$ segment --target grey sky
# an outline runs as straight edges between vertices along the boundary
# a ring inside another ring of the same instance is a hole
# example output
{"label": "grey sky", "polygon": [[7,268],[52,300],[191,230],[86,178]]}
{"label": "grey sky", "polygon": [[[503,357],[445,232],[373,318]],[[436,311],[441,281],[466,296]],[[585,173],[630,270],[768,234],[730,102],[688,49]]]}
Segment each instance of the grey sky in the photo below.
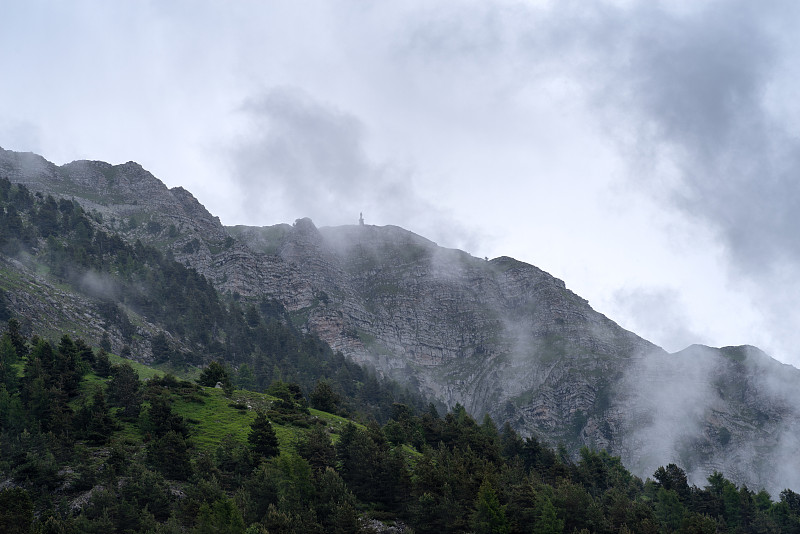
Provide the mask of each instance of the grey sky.
{"label": "grey sky", "polygon": [[719,345],[754,343],[784,361],[800,365],[800,313],[795,303],[800,289],[799,192],[795,177],[800,169],[797,28],[800,16],[794,2],[697,1],[381,2],[96,2],[6,2],[0,20],[0,59],[5,68],[0,90],[0,147],[37,152],[58,163],[85,158],[119,163],[135,159],[170,186],[183,185],[226,224],[268,225],[309,216],[318,224],[354,224],[362,210],[368,223],[400,225],[450,247],[461,247],[476,256],[510,255],[534,264],[561,278],[600,311],[671,351],[691,342]]}

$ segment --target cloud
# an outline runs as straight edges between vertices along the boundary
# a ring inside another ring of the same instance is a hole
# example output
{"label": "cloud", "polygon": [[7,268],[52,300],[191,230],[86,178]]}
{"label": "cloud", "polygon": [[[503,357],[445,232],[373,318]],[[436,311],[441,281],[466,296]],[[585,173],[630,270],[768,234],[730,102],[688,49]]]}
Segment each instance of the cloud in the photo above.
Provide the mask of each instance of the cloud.
{"label": "cloud", "polygon": [[[743,0],[682,2],[677,1],[567,2],[496,2],[458,6],[418,4],[402,8],[379,6],[347,14],[369,23],[360,31],[336,18],[334,33],[377,93],[365,93],[359,81],[343,90],[341,81],[333,81],[327,94],[336,104],[321,101],[298,88],[271,89],[253,97],[243,109],[253,130],[236,148],[237,178],[248,209],[267,224],[309,215],[319,224],[353,223],[363,210],[368,222],[400,224],[444,244],[475,250],[482,248],[430,195],[430,178],[442,173],[456,191],[449,195],[481,212],[480,196],[491,213],[524,209],[519,198],[548,198],[536,210],[556,218],[587,189],[593,191],[570,217],[577,231],[592,234],[583,224],[602,190],[610,184],[608,161],[592,165],[604,152],[590,148],[598,130],[627,170],[626,198],[650,197],[659,208],[690,221],[703,235],[711,234],[722,246],[723,262],[715,291],[731,291],[763,306],[764,319],[748,342],[757,343],[786,360],[799,339],[793,328],[800,319],[787,295],[800,294],[800,241],[793,229],[800,223],[800,189],[793,184],[800,162],[797,138],[800,110],[793,98],[799,77],[788,75],[795,42],[793,26],[800,9],[786,0],[757,5]],[[663,285],[631,297],[642,318],[648,297],[654,307],[645,322],[673,351],[705,327],[678,322],[678,305],[653,300]],[[375,138],[388,155],[395,141],[399,155],[413,146],[415,164],[404,167],[371,155]],[[663,313],[670,328],[656,326],[658,313]],[[511,232],[503,227],[490,229],[498,237]],[[370,96],[361,104],[347,92]],[[662,277],[671,288],[677,283],[666,273]],[[391,137],[392,128],[412,141]],[[570,194],[556,199],[564,183]],[[299,84],[319,93],[320,85]],[[585,236],[574,236],[579,248]]]}
{"label": "cloud", "polygon": [[22,121],[0,118],[0,140],[3,140],[4,148],[9,150],[39,152],[41,144],[41,131],[37,126],[27,121]]}
{"label": "cloud", "polygon": [[355,116],[313,98],[303,91],[289,87],[271,89],[247,101],[240,111],[247,117],[248,132],[231,151],[235,179],[241,190],[245,209],[257,214],[266,223],[291,221],[304,216],[310,217],[319,225],[355,224],[363,211],[367,223],[402,225],[446,242],[468,243],[471,235],[440,209],[416,194],[412,170],[372,160],[367,151],[367,133],[364,124]]}
{"label": "cloud", "polygon": [[545,98],[557,97],[558,92],[589,103],[600,128],[615,138],[638,173],[632,179],[650,193],[718,231],[738,267],[746,272],[759,272],[786,259],[800,260],[800,241],[793,230],[800,217],[800,190],[793,184],[800,161],[798,120],[800,107],[785,97],[798,87],[794,77],[785,74],[798,43],[789,36],[800,11],[795,2],[784,1],[756,4],[744,0],[683,2],[674,1],[586,2],[568,1],[529,5],[501,3],[473,6],[469,12],[424,11],[408,23],[408,43],[403,52],[452,77],[469,66],[470,74],[482,69],[499,79],[487,84],[512,101],[524,98],[533,87]]}
{"label": "cloud", "polygon": [[[382,171],[372,166],[363,150],[363,126],[356,118],[317,102],[297,89],[283,88],[271,90],[247,102],[243,108],[253,126],[253,136],[238,147],[236,155],[239,163],[237,178],[245,190],[257,192],[267,190],[300,215],[327,218],[339,210],[346,212],[363,203],[367,185],[371,178],[378,182],[385,182]],[[258,201],[258,194],[247,200],[254,204]],[[357,216],[351,213],[351,220]]]}
{"label": "cloud", "polygon": [[[560,79],[591,107],[597,125],[607,133],[627,160],[629,187],[712,232],[723,247],[727,265],[721,276],[762,304],[769,331],[761,340],[785,359],[800,340],[793,327],[800,319],[792,298],[800,293],[800,192],[797,183],[800,161],[798,106],[788,95],[796,94],[797,78],[788,74],[797,43],[792,27],[800,14],[800,7],[789,1],[755,4],[741,0],[727,2],[711,1],[691,3],[638,1],[619,3],[560,2],[528,11],[529,31],[520,31],[515,42],[530,68],[521,71],[531,85]],[[641,296],[631,295],[633,307],[641,305]]]}
{"label": "cloud", "polygon": [[81,289],[90,295],[96,297],[103,299],[114,299],[119,298],[119,288],[118,283],[110,276],[93,270],[89,270],[81,274],[74,274]]}
{"label": "cloud", "polygon": [[[677,462],[686,468],[694,440],[702,436],[705,417],[715,398],[714,392],[709,379],[715,368],[715,359],[707,354],[674,354],[667,358],[656,356],[644,356],[626,369],[620,390],[629,399],[622,411],[626,433],[624,443],[630,454],[627,465],[641,477],[650,476],[657,467],[671,461]],[[692,482],[702,484],[703,475],[693,477]]]}
{"label": "cloud", "polygon": [[[797,460],[797,408],[800,395],[793,381],[797,371],[775,361],[752,347],[727,348],[723,352],[699,345],[666,357],[654,354],[634,360],[625,370],[619,389],[623,456],[627,466],[640,477],[651,476],[658,466],[673,462],[686,469],[690,482],[701,486],[714,470],[720,470],[730,479],[755,489],[764,487],[775,495],[785,487],[795,487],[800,476],[800,464]],[[754,423],[760,428],[759,434],[751,432]]]}
{"label": "cloud", "polygon": [[[465,82],[476,82],[466,94],[484,104],[496,97],[496,114],[516,124],[508,111],[532,110],[541,100],[562,110],[566,121],[573,109],[583,113],[584,127],[602,132],[622,163],[626,198],[640,199],[686,222],[673,232],[695,227],[697,235],[710,235],[720,246],[718,287],[705,296],[721,305],[720,291],[743,295],[742,305],[755,301],[764,317],[746,341],[761,344],[787,361],[800,340],[795,328],[800,316],[792,302],[800,293],[800,194],[796,178],[800,169],[800,106],[795,101],[800,77],[793,63],[798,40],[794,35],[800,7],[788,0],[757,4],[743,0],[682,2],[674,1],[579,2],[571,0],[536,4],[500,3],[472,5],[467,9],[430,8],[406,17],[407,46],[400,47],[403,65],[421,66],[461,103]],[[588,160],[578,135],[551,122],[545,126],[560,147],[572,145],[572,153]],[[608,166],[599,165],[577,181],[576,193],[607,178]],[[649,315],[672,314],[664,320],[674,327],[676,310],[651,308]],[[626,295],[636,301],[627,306],[645,311],[644,295]],[[703,326],[673,331],[684,341]],[[564,183],[567,164],[560,162],[558,179]],[[661,279],[675,287],[664,264]],[[481,114],[477,104],[464,114]],[[529,188],[547,192],[544,182]],[[718,316],[731,315],[731,310],[719,309]],[[622,228],[621,240],[634,231]],[[575,236],[575,243],[585,242],[585,236]],[[659,343],[680,348],[668,340]],[[674,241],[691,241],[682,235]],[[714,310],[713,301],[703,308]]]}
{"label": "cloud", "polygon": [[655,8],[635,10],[628,24],[610,23],[615,27],[630,27],[623,49],[626,62],[611,70],[603,95],[617,95],[610,100],[635,136],[629,142],[636,152],[660,162],[660,169],[670,169],[667,174],[652,171],[636,177],[647,191],[714,231],[725,247],[730,262],[727,274],[737,284],[745,284],[763,308],[773,338],[765,341],[771,349],[787,356],[799,340],[794,326],[800,318],[793,300],[786,302],[785,294],[796,295],[800,289],[800,238],[795,230],[800,224],[800,190],[797,186],[797,176],[800,171],[800,147],[797,142],[797,123],[786,123],[768,97],[776,82],[776,69],[790,52],[774,31],[777,19],[797,20],[798,10],[794,3],[776,2],[767,7],[745,2],[712,2],[688,15],[674,15]]}
{"label": "cloud", "polygon": [[[793,179],[800,166],[800,153],[791,130],[768,111],[766,98],[774,69],[782,53],[770,29],[770,22],[778,14],[797,15],[797,10],[785,3],[769,9],[746,2],[711,2],[691,14],[674,14],[654,6],[607,13],[602,27],[622,29],[619,46],[611,48],[623,61],[601,56],[597,61],[612,66],[599,94],[606,98],[602,105],[614,105],[615,113],[632,135],[629,141],[637,153],[664,160],[676,179],[656,182],[670,187],[653,190],[685,213],[711,226],[724,242],[737,268],[749,275],[760,276],[790,257],[792,261],[800,260],[800,241],[793,229],[800,220],[800,194]],[[636,177],[644,182],[665,178],[655,173]]]}
{"label": "cloud", "polygon": [[624,288],[615,292],[614,299],[619,316],[628,318],[627,328],[672,352],[683,349],[701,339],[701,335],[693,330],[687,315],[680,294],[677,290],[670,288],[638,288]]}

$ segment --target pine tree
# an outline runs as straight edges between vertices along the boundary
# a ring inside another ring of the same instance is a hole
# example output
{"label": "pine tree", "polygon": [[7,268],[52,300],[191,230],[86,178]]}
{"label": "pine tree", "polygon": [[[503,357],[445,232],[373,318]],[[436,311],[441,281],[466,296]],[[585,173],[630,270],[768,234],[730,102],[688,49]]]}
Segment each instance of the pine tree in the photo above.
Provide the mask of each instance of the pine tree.
{"label": "pine tree", "polygon": [[3,335],[0,339],[0,386],[4,385],[9,392],[16,391],[18,382],[16,369],[12,366],[17,362],[17,354],[9,335]]}
{"label": "pine tree", "polygon": [[341,402],[341,398],[333,389],[328,382],[319,380],[316,384],[314,389],[310,395],[309,398],[311,406],[319,410],[331,413],[337,413],[338,407]]}
{"label": "pine tree", "polygon": [[8,336],[16,351],[16,355],[18,358],[22,358],[28,354],[26,338],[20,333],[20,322],[15,318],[11,318],[8,322],[6,335]]}
{"label": "pine tree", "polygon": [[110,415],[102,389],[97,388],[94,392],[91,404],[87,404],[82,407],[77,414],[74,422],[77,433],[87,439],[91,444],[100,445],[107,443],[116,426]]}
{"label": "pine tree", "polygon": [[230,534],[244,534],[245,530],[245,523],[239,510],[231,499],[224,497],[210,504],[204,502],[200,508],[197,519],[197,524],[194,531],[197,534],[225,533]]}
{"label": "pine tree", "polygon": [[251,366],[245,363],[240,366],[236,378],[236,386],[240,389],[254,391],[256,391],[256,380]]}
{"label": "pine tree", "polygon": [[336,471],[328,466],[315,481],[316,490],[315,495],[315,507],[318,519],[326,533],[337,534],[343,534],[359,532],[360,528],[357,510],[357,500]]}
{"label": "pine tree", "polygon": [[475,505],[475,510],[472,517],[472,527],[475,534],[508,534],[510,531],[510,526],[505,514],[505,507],[500,504],[499,499],[495,490],[491,483],[485,478],[479,489]]}
{"label": "pine tree", "polygon": [[94,361],[93,366],[93,370],[99,377],[106,378],[111,374],[111,364],[109,359],[107,350],[101,347],[98,352]]}
{"label": "pine tree", "polygon": [[550,500],[550,499],[544,496],[541,504],[539,517],[534,527],[533,534],[561,534],[564,530],[564,521],[558,518],[556,509]]}
{"label": "pine tree", "polygon": [[172,412],[172,400],[167,392],[162,392],[150,399],[150,406],[147,412],[147,420],[146,429],[156,437],[161,437],[171,431],[173,431],[184,437],[188,435],[188,430],[185,419],[181,416]]}
{"label": "pine tree", "polygon": [[216,361],[212,361],[201,373],[198,379],[198,384],[208,387],[214,387],[219,383],[221,383],[223,389],[228,396],[233,392],[233,385],[230,379],[230,376],[227,370],[223,365]]}
{"label": "pine tree", "polygon": [[189,447],[182,435],[172,430],[148,444],[147,451],[147,459],[150,464],[168,479],[181,480],[186,480],[191,476],[192,470],[189,451]]}
{"label": "pine tree", "polygon": [[336,462],[336,451],[332,444],[329,436],[325,429],[316,425],[303,440],[297,446],[298,453],[308,461],[315,473],[322,473],[328,468],[334,467]]}
{"label": "pine tree", "polygon": [[127,363],[112,367],[112,376],[108,388],[109,400],[112,405],[123,408],[120,418],[130,421],[134,421],[138,416],[141,409],[142,397],[141,386],[137,372]]}
{"label": "pine tree", "polygon": [[25,534],[33,531],[34,513],[34,508],[33,503],[27,491],[20,488],[12,488],[0,490],[0,531],[9,534]]}
{"label": "pine tree", "polygon": [[278,455],[280,451],[278,439],[270,422],[264,412],[258,411],[255,419],[251,425],[251,430],[248,436],[248,441],[252,450],[257,454],[265,458],[269,458]]}

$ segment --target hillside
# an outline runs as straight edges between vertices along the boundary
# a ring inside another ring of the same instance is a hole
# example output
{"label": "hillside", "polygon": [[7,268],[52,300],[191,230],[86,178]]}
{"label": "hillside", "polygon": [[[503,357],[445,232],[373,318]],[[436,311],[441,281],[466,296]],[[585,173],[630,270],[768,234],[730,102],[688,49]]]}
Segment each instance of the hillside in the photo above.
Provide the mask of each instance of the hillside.
{"label": "hillside", "polygon": [[[265,394],[206,385],[217,379],[226,383],[225,370],[212,362],[194,383],[109,354],[63,334],[56,345],[37,336],[26,338],[12,319],[0,339],[0,531],[7,533],[209,533],[248,534],[281,533],[420,534],[563,532],[796,532],[800,525],[800,495],[787,489],[775,500],[765,491],[753,492],[715,472],[702,488],[688,484],[684,470],[673,464],[658,467],[647,481],[631,475],[617,457],[583,448],[575,462],[532,437],[522,438],[507,424],[500,430],[489,417],[478,424],[459,404],[442,418],[432,406],[418,414],[403,404],[392,404],[392,417],[382,427],[372,421],[364,425],[310,406],[297,385],[275,380]],[[315,392],[309,400],[318,408],[327,401]]]}
{"label": "hillside", "polygon": [[[506,257],[486,261],[457,250],[445,249],[400,227],[352,226],[317,228],[309,218],[273,227],[225,227],[185,190],[167,187],[135,163],[114,166],[100,162],[76,162],[58,167],[38,156],[0,150],[0,175],[46,195],[75,199],[99,226],[130,244],[140,241],[202,274],[221,292],[254,304],[264,299],[278,302],[286,310],[288,322],[303,331],[313,333],[352,361],[364,364],[449,408],[459,403],[479,419],[485,413],[527,435],[535,434],[551,444],[563,443],[573,455],[583,445],[609,450],[642,477],[669,460],[686,467],[692,481],[701,482],[716,469],[730,474],[736,482],[776,490],[800,485],[800,467],[787,452],[796,450],[797,406],[791,385],[800,382],[800,373],[751,348],[690,348],[673,356],[598,313],[561,281],[531,265]],[[19,259],[6,257],[6,288],[15,304],[30,299],[39,303],[19,307],[33,322],[56,285],[37,269],[17,270]],[[76,301],[73,314],[50,312],[47,322],[74,331],[82,306]],[[152,345],[144,335],[135,352],[144,360],[152,357]],[[102,328],[86,334],[96,339]]]}
{"label": "hillside", "polygon": [[235,382],[241,387],[262,390],[278,379],[292,380],[310,393],[318,380],[324,380],[341,396],[340,409],[345,412],[355,410],[383,421],[388,417],[392,400],[418,407],[426,405],[419,396],[345,358],[313,334],[298,331],[280,302],[264,299],[248,304],[233,296],[222,295],[200,274],[138,240],[132,246],[104,228],[97,215],[88,215],[74,201],[32,194],[23,185],[13,185],[0,177],[0,283],[0,309],[3,321],[18,317],[24,332],[34,332],[48,339],[57,339],[64,333],[89,339],[110,351],[187,373],[216,359],[236,368]]}

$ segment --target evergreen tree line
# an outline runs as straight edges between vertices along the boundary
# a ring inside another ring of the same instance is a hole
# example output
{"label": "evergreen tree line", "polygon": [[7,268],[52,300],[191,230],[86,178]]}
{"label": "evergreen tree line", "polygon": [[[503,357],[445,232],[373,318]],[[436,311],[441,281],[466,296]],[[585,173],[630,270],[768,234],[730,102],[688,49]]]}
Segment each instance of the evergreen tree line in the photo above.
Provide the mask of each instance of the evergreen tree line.
{"label": "evergreen tree line", "polygon": [[[0,251],[11,256],[26,252],[48,267],[51,276],[94,298],[96,310],[110,329],[117,329],[129,344],[137,332],[126,310],[131,310],[163,328],[182,343],[178,346],[162,333],[154,336],[150,343],[156,363],[170,363],[179,366],[208,364],[212,359],[230,367],[230,380],[239,388],[263,391],[276,380],[298,384],[307,395],[321,378],[329,386],[338,412],[344,414],[362,413],[382,421],[388,420],[390,403],[398,401],[420,408],[424,406],[422,397],[391,381],[380,379],[374,372],[348,360],[315,335],[304,333],[293,326],[290,316],[279,302],[267,299],[246,303],[234,296],[222,297],[202,275],[138,240],[130,246],[117,235],[106,232],[98,222],[99,215],[90,216],[74,201],[31,193],[22,185],[0,178]],[[0,315],[11,316],[0,290]],[[136,358],[126,345],[122,355]]]}
{"label": "evergreen tree line", "polygon": [[[278,400],[254,414],[246,439],[223,436],[211,450],[197,446],[193,422],[175,411],[178,402],[203,404],[210,394],[204,387],[169,375],[142,383],[130,364],[110,365],[106,352],[64,335],[56,345],[40,337],[25,338],[13,317],[0,339],[0,481],[0,532],[285,533],[368,532],[366,519],[402,521],[414,533],[628,533],[800,532],[800,496],[787,488],[773,501],[769,493],[738,486],[716,472],[701,489],[688,483],[685,472],[674,463],[659,468],[645,481],[629,473],[617,457],[584,448],[576,461],[532,437],[522,437],[508,425],[498,428],[488,416],[479,423],[459,405],[442,417],[432,404],[420,412],[403,403],[389,405],[390,418],[384,425],[348,423],[333,434],[329,426],[315,423],[297,431],[294,440],[279,442],[276,429],[296,428],[294,419],[279,420],[279,415],[306,411],[308,401],[298,386],[278,381],[269,387]],[[223,376],[224,369],[208,366],[201,381]]]}

